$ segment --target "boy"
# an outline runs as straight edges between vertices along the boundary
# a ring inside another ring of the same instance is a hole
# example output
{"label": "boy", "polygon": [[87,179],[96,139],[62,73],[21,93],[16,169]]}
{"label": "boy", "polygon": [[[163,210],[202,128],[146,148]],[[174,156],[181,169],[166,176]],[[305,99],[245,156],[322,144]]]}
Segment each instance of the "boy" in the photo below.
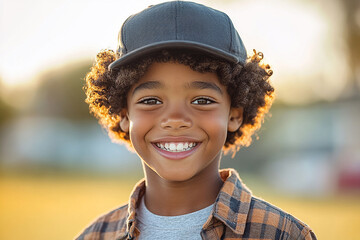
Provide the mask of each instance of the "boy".
{"label": "boy", "polygon": [[136,152],[142,161],[145,178],[136,185],[131,195],[129,203],[101,217],[85,230],[77,239],[316,239],[310,228],[290,215],[264,201],[254,197],[242,182],[234,169],[218,171],[222,150],[235,152],[241,146],[250,145],[251,136],[260,126],[265,113],[269,110],[273,99],[274,89],[267,80],[272,73],[269,66],[260,64],[263,55],[255,51],[253,56],[248,58],[243,42],[226,14],[196,3],[179,1],[172,1],[152,6],[128,18],[122,26],[119,36],[119,47],[116,55],[110,50],[99,52],[97,62],[87,76],[85,89],[90,109],[108,131],[111,138],[116,141],[126,141]]}

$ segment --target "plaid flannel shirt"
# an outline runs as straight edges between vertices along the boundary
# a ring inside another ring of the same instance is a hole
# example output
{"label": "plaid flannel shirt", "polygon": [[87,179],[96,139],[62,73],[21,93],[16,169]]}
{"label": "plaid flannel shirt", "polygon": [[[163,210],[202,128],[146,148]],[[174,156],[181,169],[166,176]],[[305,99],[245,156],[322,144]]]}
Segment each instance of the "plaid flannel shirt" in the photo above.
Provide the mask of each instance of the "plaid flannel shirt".
{"label": "plaid flannel shirt", "polygon": [[[231,168],[226,170],[221,170],[220,174],[224,182],[215,203],[214,209],[204,225],[200,234],[203,239],[222,239],[226,240],[235,239],[253,240],[260,239],[281,239],[298,240],[302,239],[309,240],[316,239],[315,235],[309,227],[300,221],[276,207],[264,201],[253,196],[250,191],[241,181],[236,171]],[[118,239],[136,239],[140,233],[136,226],[136,208],[145,192],[145,181],[141,180],[135,187],[131,195],[129,203],[101,217],[92,224],[77,238],[77,240]]]}

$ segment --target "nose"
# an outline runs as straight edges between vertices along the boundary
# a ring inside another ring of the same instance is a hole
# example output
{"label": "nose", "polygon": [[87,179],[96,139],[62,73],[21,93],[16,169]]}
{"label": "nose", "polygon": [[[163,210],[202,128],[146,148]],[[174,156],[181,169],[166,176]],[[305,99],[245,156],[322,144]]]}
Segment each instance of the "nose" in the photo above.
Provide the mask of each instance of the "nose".
{"label": "nose", "polygon": [[170,109],[165,114],[160,124],[162,129],[173,130],[177,130],[190,128],[192,126],[192,122],[187,111],[185,107],[177,105],[178,106],[174,106]]}

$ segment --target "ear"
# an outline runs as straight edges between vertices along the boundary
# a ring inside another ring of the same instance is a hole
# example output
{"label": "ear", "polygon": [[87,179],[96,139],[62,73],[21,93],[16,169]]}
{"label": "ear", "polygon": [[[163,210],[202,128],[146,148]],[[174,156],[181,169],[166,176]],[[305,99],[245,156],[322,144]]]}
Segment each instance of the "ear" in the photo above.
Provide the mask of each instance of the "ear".
{"label": "ear", "polygon": [[122,131],[128,133],[129,131],[129,127],[130,123],[129,122],[128,113],[127,109],[122,109],[120,115],[121,119],[120,120],[120,127]]}
{"label": "ear", "polygon": [[228,122],[228,130],[229,132],[233,132],[237,131],[240,127],[242,123],[243,119],[243,107],[235,108],[232,107],[230,110]]}

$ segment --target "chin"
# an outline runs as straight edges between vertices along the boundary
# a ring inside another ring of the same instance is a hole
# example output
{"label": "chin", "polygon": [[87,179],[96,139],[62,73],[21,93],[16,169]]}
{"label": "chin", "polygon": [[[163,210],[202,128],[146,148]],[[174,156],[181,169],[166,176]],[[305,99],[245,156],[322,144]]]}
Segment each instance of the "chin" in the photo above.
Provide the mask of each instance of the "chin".
{"label": "chin", "polygon": [[156,172],[161,178],[167,181],[174,182],[183,182],[189,180],[195,176],[197,174],[191,171],[185,170],[174,169],[173,171],[168,171],[168,169],[165,173],[157,172]]}

